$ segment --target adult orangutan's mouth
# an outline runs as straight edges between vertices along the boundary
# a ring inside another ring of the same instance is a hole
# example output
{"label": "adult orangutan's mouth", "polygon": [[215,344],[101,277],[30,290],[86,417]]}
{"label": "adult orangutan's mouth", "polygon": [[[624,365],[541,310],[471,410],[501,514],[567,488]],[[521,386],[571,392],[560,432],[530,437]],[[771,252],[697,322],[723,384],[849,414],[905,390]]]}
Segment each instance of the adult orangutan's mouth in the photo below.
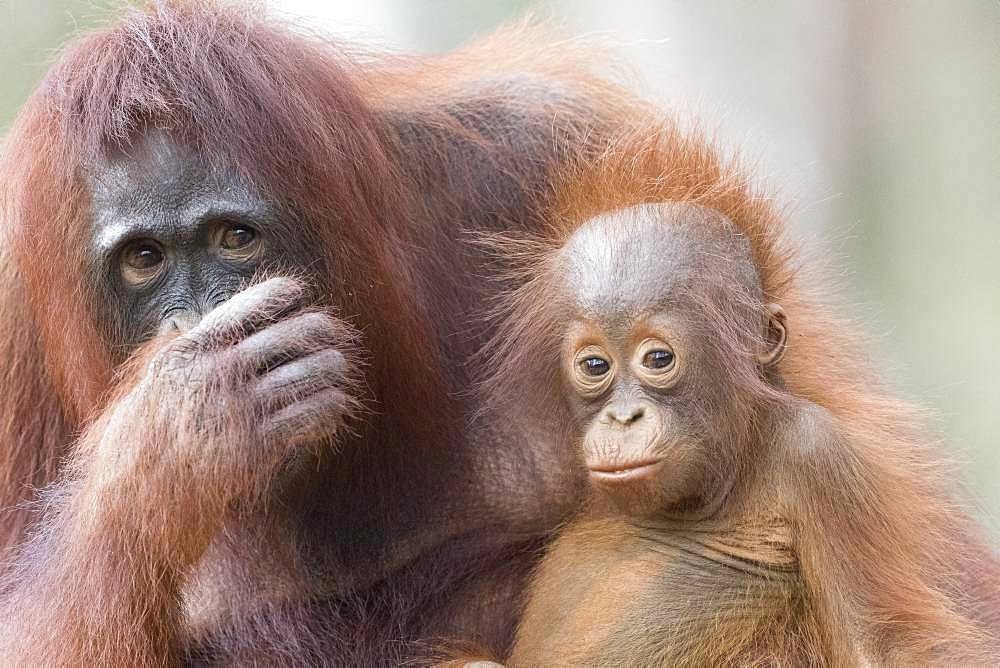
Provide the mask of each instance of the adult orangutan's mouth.
{"label": "adult orangutan's mouth", "polygon": [[648,479],[654,476],[664,463],[663,459],[645,459],[628,462],[617,462],[609,464],[594,464],[588,466],[592,480],[603,484],[620,484]]}

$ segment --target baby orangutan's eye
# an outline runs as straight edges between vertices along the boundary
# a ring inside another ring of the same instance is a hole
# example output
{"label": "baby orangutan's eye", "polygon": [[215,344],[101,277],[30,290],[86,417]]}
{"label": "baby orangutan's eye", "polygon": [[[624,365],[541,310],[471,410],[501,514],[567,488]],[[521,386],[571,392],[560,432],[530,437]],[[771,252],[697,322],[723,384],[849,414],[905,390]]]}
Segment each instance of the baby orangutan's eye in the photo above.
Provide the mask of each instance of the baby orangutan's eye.
{"label": "baby orangutan's eye", "polygon": [[581,369],[586,376],[599,377],[607,374],[610,369],[610,364],[606,359],[594,356],[585,359],[580,362]]}
{"label": "baby orangutan's eye", "polygon": [[576,388],[585,397],[597,397],[609,388],[615,375],[615,368],[612,363],[610,354],[599,345],[587,345],[577,350],[574,356],[572,364],[568,368]]}
{"label": "baby orangutan's eye", "polygon": [[647,368],[653,370],[663,370],[668,369],[673,366],[675,357],[673,352],[665,349],[658,349],[649,351],[645,354],[642,361],[642,365]]}

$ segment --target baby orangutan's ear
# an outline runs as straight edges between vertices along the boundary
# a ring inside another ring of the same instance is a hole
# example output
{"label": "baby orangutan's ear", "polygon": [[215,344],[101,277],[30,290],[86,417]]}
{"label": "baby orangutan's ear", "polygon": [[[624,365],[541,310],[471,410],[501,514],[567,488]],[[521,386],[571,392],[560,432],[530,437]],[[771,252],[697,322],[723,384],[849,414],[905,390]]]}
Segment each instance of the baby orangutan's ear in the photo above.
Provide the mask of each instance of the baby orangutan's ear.
{"label": "baby orangutan's ear", "polygon": [[762,348],[757,354],[758,363],[764,368],[775,365],[781,360],[785,353],[787,341],[787,318],[781,306],[775,303],[770,303],[765,306],[767,318],[765,330],[765,336],[762,343]]}

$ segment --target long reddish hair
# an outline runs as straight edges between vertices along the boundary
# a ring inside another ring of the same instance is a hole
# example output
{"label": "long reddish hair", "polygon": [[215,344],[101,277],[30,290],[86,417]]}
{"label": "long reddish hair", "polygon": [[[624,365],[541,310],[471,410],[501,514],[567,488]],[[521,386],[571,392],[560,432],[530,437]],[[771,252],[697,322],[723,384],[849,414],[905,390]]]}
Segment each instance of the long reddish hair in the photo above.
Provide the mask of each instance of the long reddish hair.
{"label": "long reddish hair", "polygon": [[[747,240],[760,278],[763,301],[781,304],[790,323],[787,351],[777,367],[783,393],[821,405],[831,413],[842,440],[841,465],[855,475],[842,498],[857,499],[858,508],[814,508],[816,524],[801,527],[815,541],[837,541],[852,532],[851,513],[872,513],[882,533],[847,544],[854,555],[845,576],[857,579],[860,596],[870,596],[871,629],[904,641],[919,656],[932,656],[935,644],[969,640],[975,646],[983,641],[980,630],[1000,625],[1000,564],[958,500],[953,466],[922,427],[922,411],[897,398],[881,383],[870,361],[868,341],[862,325],[840,315],[830,295],[838,290],[823,267],[803,260],[803,251],[786,236],[787,213],[736,159],[728,159],[697,127],[658,112],[649,114],[637,109],[598,154],[571,160],[554,180],[547,208],[547,229],[535,235],[487,235],[480,241],[507,263],[519,286],[502,297],[491,314],[500,319],[498,333],[483,354],[491,362],[484,386],[489,401],[515,404],[560,436],[569,433],[556,354],[562,325],[554,315],[549,267],[556,252],[576,229],[591,218],[638,204],[675,201],[703,205],[724,214]],[[891,564],[886,561],[884,550],[892,550]]]}
{"label": "long reddish hair", "polygon": [[[235,167],[298,224],[297,231],[321,259],[322,266],[312,268],[330,299],[364,334],[374,361],[369,380],[373,393],[392,390],[377,360],[413,360],[392,369],[393,384],[415,392],[434,393],[433,371],[413,367],[428,354],[418,348],[427,317],[410,291],[406,226],[415,208],[396,166],[391,138],[361,95],[355,74],[362,67],[324,41],[273,22],[261,12],[193,0],[182,2],[155,2],[145,11],[131,11],[120,22],[71,43],[24,106],[6,140],[0,160],[0,197],[3,243],[0,270],[6,280],[0,302],[0,353],[5,361],[0,374],[0,468],[5,478],[0,507],[31,495],[27,486],[49,482],[75,431],[99,408],[113,380],[116,364],[95,320],[100,296],[87,279],[89,203],[80,172],[114,152],[127,152],[146,128],[162,129],[209,161]],[[3,523],[14,536],[20,529],[19,522]]]}

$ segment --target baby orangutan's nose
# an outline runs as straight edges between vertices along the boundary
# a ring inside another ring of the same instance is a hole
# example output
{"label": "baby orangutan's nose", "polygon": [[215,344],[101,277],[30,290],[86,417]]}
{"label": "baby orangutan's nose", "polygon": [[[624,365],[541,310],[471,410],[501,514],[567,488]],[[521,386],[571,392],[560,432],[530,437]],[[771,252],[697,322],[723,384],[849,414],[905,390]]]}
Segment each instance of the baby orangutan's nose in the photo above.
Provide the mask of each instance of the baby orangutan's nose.
{"label": "baby orangutan's nose", "polygon": [[621,402],[609,405],[605,410],[603,416],[605,423],[627,427],[631,426],[638,422],[644,417],[645,409],[641,404]]}

